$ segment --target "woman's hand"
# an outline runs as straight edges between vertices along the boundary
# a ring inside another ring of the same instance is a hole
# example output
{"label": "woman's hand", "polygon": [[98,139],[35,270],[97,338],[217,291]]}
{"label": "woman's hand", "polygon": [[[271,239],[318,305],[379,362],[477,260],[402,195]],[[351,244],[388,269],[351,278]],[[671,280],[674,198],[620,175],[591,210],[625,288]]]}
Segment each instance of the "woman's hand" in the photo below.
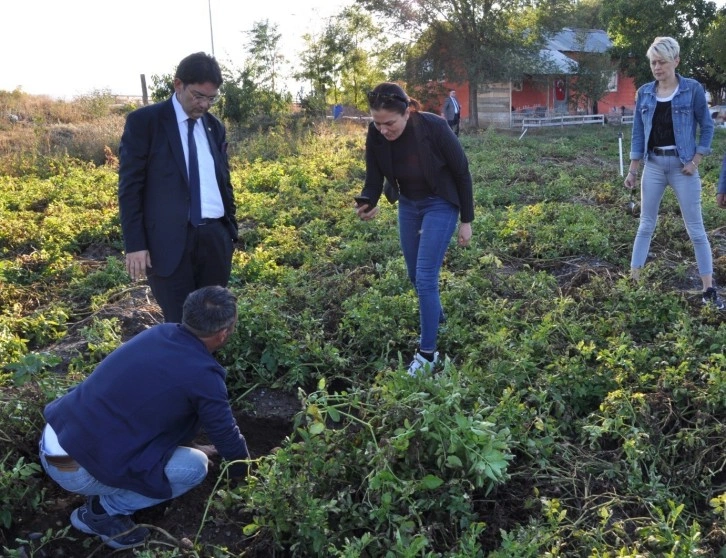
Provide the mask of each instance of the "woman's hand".
{"label": "woman's hand", "polygon": [[682,174],[690,176],[696,174],[698,170],[698,166],[696,162],[694,161],[690,161],[684,165],[683,169],[682,170]]}
{"label": "woman's hand", "polygon": [[634,189],[637,185],[638,178],[636,172],[629,170],[627,175],[625,177],[624,182],[624,186],[629,189]]}
{"label": "woman's hand", "polygon": [[356,206],[356,213],[361,220],[367,221],[373,219],[377,214],[379,210],[378,206],[373,207],[370,211],[367,211],[369,207],[367,204],[360,206]]}
{"label": "woman's hand", "polygon": [[726,194],[722,193],[718,193],[716,196],[716,199],[718,207],[722,208],[726,208]]}
{"label": "woman's hand", "polygon": [[471,239],[472,233],[471,223],[460,223],[458,231],[458,237],[457,239],[458,245],[464,247],[469,245]]}

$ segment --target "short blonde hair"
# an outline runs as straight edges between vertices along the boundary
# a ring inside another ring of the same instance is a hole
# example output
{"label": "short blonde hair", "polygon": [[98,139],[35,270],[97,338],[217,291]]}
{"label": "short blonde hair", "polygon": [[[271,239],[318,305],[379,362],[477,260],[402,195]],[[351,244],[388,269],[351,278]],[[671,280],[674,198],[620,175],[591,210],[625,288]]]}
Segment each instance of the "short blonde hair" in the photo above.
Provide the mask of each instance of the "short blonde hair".
{"label": "short blonde hair", "polygon": [[646,56],[651,60],[655,57],[661,58],[668,61],[674,61],[679,57],[680,47],[677,41],[670,37],[656,37],[650,46],[647,51]]}

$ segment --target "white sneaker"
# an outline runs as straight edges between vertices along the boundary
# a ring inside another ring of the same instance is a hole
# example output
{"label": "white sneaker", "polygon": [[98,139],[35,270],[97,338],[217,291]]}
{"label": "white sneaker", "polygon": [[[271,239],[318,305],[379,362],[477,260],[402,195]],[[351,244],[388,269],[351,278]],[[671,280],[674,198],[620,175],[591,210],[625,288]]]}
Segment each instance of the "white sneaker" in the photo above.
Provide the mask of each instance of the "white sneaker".
{"label": "white sneaker", "polygon": [[428,373],[432,371],[434,367],[438,362],[439,358],[439,353],[437,350],[434,354],[433,361],[430,361],[418,352],[416,352],[412,361],[409,365],[407,372],[409,376],[416,376],[421,371]]}

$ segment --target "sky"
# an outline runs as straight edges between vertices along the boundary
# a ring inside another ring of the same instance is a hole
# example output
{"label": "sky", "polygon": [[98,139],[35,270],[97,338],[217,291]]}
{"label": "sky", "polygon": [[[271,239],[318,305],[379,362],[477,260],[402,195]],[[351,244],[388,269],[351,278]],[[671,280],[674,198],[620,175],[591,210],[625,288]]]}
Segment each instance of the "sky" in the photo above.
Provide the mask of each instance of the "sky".
{"label": "sky", "polygon": [[[278,25],[283,51],[288,60],[296,61],[304,47],[301,36],[307,32],[313,33],[322,29],[325,19],[340,12],[344,6],[352,4],[354,0],[124,0],[112,3],[96,0],[9,0],[2,5],[3,30],[0,34],[0,50],[2,57],[0,76],[0,90],[12,91],[18,88],[27,93],[68,99],[98,91],[107,91],[119,95],[141,95],[141,74],[145,74],[147,86],[151,86],[151,76],[171,73],[182,58],[194,52],[203,51],[214,54],[220,62],[230,68],[243,68],[246,39],[244,32],[250,30],[255,22],[266,19]],[[299,91],[300,84],[289,82],[288,88],[293,95]],[[724,6],[726,0],[716,0],[717,5]]]}
{"label": "sky", "polygon": [[0,74],[0,90],[12,91],[18,88],[27,93],[69,99],[103,90],[120,95],[141,95],[141,74],[145,74],[147,86],[151,86],[151,75],[171,74],[179,61],[187,55],[199,51],[213,53],[220,62],[230,68],[242,68],[247,38],[244,32],[250,30],[255,22],[266,19],[277,24],[285,57],[296,60],[304,46],[302,34],[322,30],[325,19],[339,12],[353,0],[126,0],[112,3],[96,0],[12,0],[2,5],[3,30],[0,34],[1,69]]}

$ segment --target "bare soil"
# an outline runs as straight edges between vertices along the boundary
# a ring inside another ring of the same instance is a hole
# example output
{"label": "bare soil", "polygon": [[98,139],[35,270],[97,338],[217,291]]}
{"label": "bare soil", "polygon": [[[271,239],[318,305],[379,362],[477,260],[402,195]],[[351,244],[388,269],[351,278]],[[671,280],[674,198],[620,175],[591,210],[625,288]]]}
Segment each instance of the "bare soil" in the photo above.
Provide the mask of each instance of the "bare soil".
{"label": "bare soil", "polygon": [[[175,547],[188,550],[194,540],[198,549],[223,548],[232,555],[269,556],[273,554],[269,542],[243,536],[242,529],[252,518],[237,514],[234,508],[218,509],[208,504],[220,472],[220,458],[210,459],[210,472],[202,484],[181,497],[138,512],[135,516],[136,522],[147,525],[153,533],[146,548],[171,550]],[[40,475],[38,481],[46,492],[42,514],[28,509],[26,514],[15,518],[11,530],[2,537],[4,544],[28,557],[102,557],[111,555],[120,557],[133,556],[133,551],[113,551],[98,539],[79,532],[71,527],[66,538],[57,538],[46,544],[42,544],[42,536],[49,530],[56,531],[68,525],[71,512],[85,501],[83,497],[64,491],[45,475]],[[257,389],[246,396],[253,411],[239,413],[236,418],[239,426],[246,439],[252,458],[268,454],[291,433],[293,417],[300,408],[300,402],[293,395],[266,389]],[[213,555],[202,550],[200,555]],[[19,543],[17,538],[28,542]],[[208,442],[202,438],[199,443]]]}

